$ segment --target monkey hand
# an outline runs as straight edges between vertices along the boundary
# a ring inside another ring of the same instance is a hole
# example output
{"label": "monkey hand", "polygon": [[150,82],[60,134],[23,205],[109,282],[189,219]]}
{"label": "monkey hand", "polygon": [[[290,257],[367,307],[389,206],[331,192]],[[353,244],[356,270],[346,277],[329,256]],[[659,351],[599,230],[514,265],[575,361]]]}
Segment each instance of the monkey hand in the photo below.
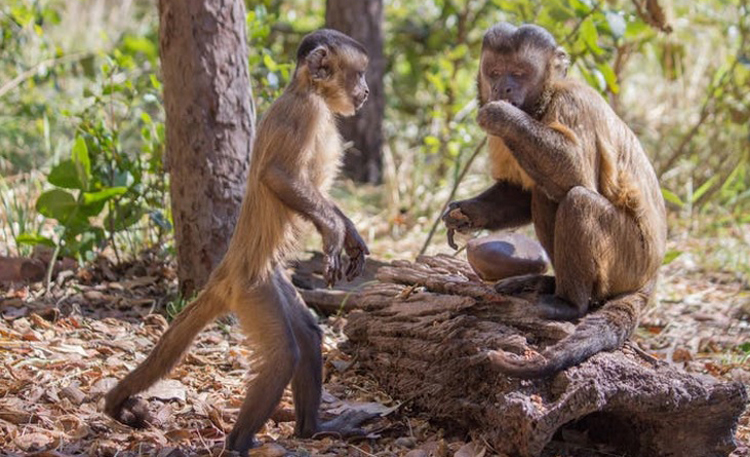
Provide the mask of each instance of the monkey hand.
{"label": "monkey hand", "polygon": [[346,237],[345,229],[341,221],[337,219],[330,227],[322,232],[324,257],[324,278],[328,286],[332,287],[336,282],[342,278],[343,272],[341,255],[344,248],[344,244]]}
{"label": "monkey hand", "polygon": [[356,229],[353,224],[348,224],[344,241],[344,248],[349,258],[349,261],[346,272],[346,277],[348,281],[352,281],[356,277],[360,275],[364,269],[365,263],[365,257],[370,254],[368,247]]}
{"label": "monkey hand", "polygon": [[459,249],[454,240],[454,236],[456,231],[460,233],[468,233],[483,228],[486,223],[486,218],[480,210],[479,205],[472,200],[465,200],[463,201],[451,202],[442,217],[443,222],[448,230],[448,245],[454,249]]}
{"label": "monkey hand", "polygon": [[512,128],[528,117],[523,111],[510,103],[506,101],[501,100],[487,103],[480,110],[477,119],[478,125],[489,134],[503,138],[506,138]]}

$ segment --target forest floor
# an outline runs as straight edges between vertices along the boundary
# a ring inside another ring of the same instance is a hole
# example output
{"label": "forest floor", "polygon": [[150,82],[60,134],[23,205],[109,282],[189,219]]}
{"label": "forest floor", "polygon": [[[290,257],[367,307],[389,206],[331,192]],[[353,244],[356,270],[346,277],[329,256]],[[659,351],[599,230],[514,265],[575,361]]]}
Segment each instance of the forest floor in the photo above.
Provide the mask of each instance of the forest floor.
{"label": "forest floor", "polygon": [[[149,401],[156,424],[145,430],[131,430],[102,414],[102,395],[143,358],[168,324],[163,314],[176,291],[174,266],[146,254],[138,261],[115,268],[104,259],[78,271],[60,274],[48,292],[39,284],[0,288],[0,406],[0,455],[70,456],[74,455],[145,456],[222,455],[225,434],[230,430],[242,401],[250,354],[237,327],[228,319],[212,325],[200,334],[192,350],[169,377],[144,394]],[[685,253],[663,268],[657,303],[648,310],[635,337],[644,350],[684,367],[687,371],[750,384],[750,288],[739,274],[702,269],[689,253],[706,249],[708,240],[684,240],[671,246]],[[458,435],[382,391],[337,345],[345,340],[342,331],[346,316],[323,318],[325,365],[324,415],[334,416],[352,408],[380,413],[382,417],[366,425],[369,435],[351,442],[329,437],[315,440],[294,439],[291,397],[287,391],[281,404],[258,436],[264,445],[250,454],[256,456],[308,455],[315,456],[489,456],[495,454],[479,439]],[[733,456],[750,456],[750,414],[744,413],[737,431],[738,449]],[[584,455],[610,455],[588,449]]]}

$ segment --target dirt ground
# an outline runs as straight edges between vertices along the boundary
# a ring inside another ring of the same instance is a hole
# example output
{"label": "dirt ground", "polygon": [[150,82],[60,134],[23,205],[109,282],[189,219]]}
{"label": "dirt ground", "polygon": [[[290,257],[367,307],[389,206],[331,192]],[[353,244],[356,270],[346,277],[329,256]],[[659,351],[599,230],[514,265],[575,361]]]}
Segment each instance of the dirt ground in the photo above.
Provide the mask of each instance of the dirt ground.
{"label": "dirt ground", "polygon": [[[154,455],[162,457],[222,455],[225,435],[231,428],[243,397],[243,386],[249,369],[248,350],[242,343],[243,336],[230,320],[220,321],[201,333],[189,354],[167,379],[145,393],[156,421],[153,427],[138,432],[116,423],[101,412],[103,394],[142,359],[168,324],[163,314],[168,300],[175,295],[176,281],[173,267],[147,256],[138,262],[115,269],[105,262],[58,276],[48,294],[41,284],[5,287],[0,294],[0,359],[4,367],[0,374],[0,455],[68,456],[73,455],[131,456]],[[309,455],[314,456],[452,456],[463,457],[496,455],[478,438],[457,434],[384,393],[349,357],[338,350],[345,316],[324,318],[325,342],[325,371],[324,414],[333,416],[354,408],[383,414],[367,425],[368,436],[348,442],[330,436],[311,441],[292,438],[294,422],[289,392],[258,437],[265,445],[251,453],[255,456]],[[664,268],[657,301],[646,313],[635,339],[649,353],[683,366],[687,371],[750,383],[750,288],[738,274],[704,271],[685,253]],[[744,414],[738,427],[736,456],[750,455],[750,414]],[[682,250],[701,249],[699,240]],[[580,450],[587,455],[602,455],[593,450]]]}

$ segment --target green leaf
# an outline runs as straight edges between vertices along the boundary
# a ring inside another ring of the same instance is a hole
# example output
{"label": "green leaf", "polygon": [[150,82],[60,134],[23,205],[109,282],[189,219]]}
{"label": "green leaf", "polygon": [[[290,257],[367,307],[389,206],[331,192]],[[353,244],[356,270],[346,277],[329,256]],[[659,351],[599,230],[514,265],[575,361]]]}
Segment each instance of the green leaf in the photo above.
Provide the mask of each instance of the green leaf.
{"label": "green leaf", "polygon": [[432,146],[438,146],[440,145],[440,141],[437,137],[429,135],[431,136],[425,136],[424,141],[425,145]]}
{"label": "green leaf", "polygon": [[37,233],[23,233],[18,235],[15,239],[16,243],[20,244],[36,246],[37,245],[43,245],[51,247],[55,247],[56,246],[53,240],[49,238],[43,236]]}
{"label": "green leaf", "polygon": [[72,194],[60,189],[53,189],[42,194],[38,199],[36,205],[37,210],[43,215],[57,220],[64,225],[77,211],[77,203]]}
{"label": "green leaf", "polygon": [[692,194],[691,198],[691,202],[694,203],[700,199],[714,184],[718,178],[718,174],[709,179],[704,183]]}
{"label": "green leaf", "polygon": [[668,202],[678,206],[679,207],[683,207],[684,203],[676,194],[669,190],[665,188],[662,188],[662,194],[664,199]]}
{"label": "green leaf", "polygon": [[662,265],[667,265],[673,261],[683,253],[683,251],[677,250],[669,250],[665,255],[663,260]]}
{"label": "green leaf", "polygon": [[138,222],[146,212],[144,208],[135,203],[131,203],[122,206],[118,205],[113,213],[107,214],[103,225],[109,230],[120,231],[128,228]]}
{"label": "green leaf", "polygon": [[596,54],[600,54],[604,51],[598,46],[598,33],[596,27],[592,18],[588,17],[583,21],[579,30],[580,36],[589,49]]}
{"label": "green leaf", "polygon": [[278,66],[277,64],[269,54],[265,54],[263,57],[263,61],[264,65],[269,71],[274,72],[277,70]]}
{"label": "green leaf", "polygon": [[73,162],[75,166],[78,178],[82,184],[82,189],[87,189],[89,181],[91,177],[91,166],[87,147],[84,138],[80,136],[77,136],[71,153]]}
{"label": "green leaf", "polygon": [[90,204],[102,201],[106,201],[110,199],[115,196],[121,195],[127,192],[127,187],[110,187],[97,192],[89,192],[83,194],[83,200],[84,204]]}
{"label": "green leaf", "polygon": [[130,187],[135,181],[135,180],[131,172],[127,170],[118,170],[115,174],[113,182],[113,187]]}
{"label": "green leaf", "polygon": [[83,203],[79,210],[85,216],[90,217],[98,215],[103,209],[107,201],[116,196],[123,194],[128,191],[126,187],[112,187],[97,192],[87,193],[83,193]]}
{"label": "green leaf", "polygon": [[147,38],[142,37],[126,36],[123,40],[123,48],[132,54],[140,52],[145,55],[148,59],[155,60],[158,54],[156,44]]}
{"label": "green leaf", "polygon": [[154,210],[149,213],[149,218],[158,226],[164,230],[172,230],[172,225],[169,220],[162,212],[158,210]]}
{"label": "green leaf", "polygon": [[92,55],[83,58],[79,62],[83,70],[85,76],[93,80],[96,76],[95,57]]}
{"label": "green leaf", "polygon": [[604,78],[610,91],[614,94],[619,94],[619,86],[617,81],[617,77],[614,71],[610,65],[606,63],[598,64],[596,68],[600,71]]}
{"label": "green leaf", "polygon": [[76,166],[73,161],[69,159],[61,162],[53,167],[48,176],[49,183],[59,187],[70,189],[77,189],[84,190],[84,185],[79,178]]}

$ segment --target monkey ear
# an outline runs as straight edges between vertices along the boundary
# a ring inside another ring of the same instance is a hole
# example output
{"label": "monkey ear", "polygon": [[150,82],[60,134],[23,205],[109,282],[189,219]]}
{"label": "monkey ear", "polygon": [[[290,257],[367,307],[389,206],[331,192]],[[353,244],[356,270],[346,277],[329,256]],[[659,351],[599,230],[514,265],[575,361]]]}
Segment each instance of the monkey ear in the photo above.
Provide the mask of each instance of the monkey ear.
{"label": "monkey ear", "polygon": [[310,52],[306,58],[306,62],[311,76],[313,80],[324,80],[329,78],[332,72],[330,67],[331,59],[329,50],[323,46],[319,46]]}
{"label": "monkey ear", "polygon": [[570,61],[569,57],[566,51],[561,47],[557,47],[554,52],[553,63],[553,67],[556,73],[561,77],[566,77]]}

